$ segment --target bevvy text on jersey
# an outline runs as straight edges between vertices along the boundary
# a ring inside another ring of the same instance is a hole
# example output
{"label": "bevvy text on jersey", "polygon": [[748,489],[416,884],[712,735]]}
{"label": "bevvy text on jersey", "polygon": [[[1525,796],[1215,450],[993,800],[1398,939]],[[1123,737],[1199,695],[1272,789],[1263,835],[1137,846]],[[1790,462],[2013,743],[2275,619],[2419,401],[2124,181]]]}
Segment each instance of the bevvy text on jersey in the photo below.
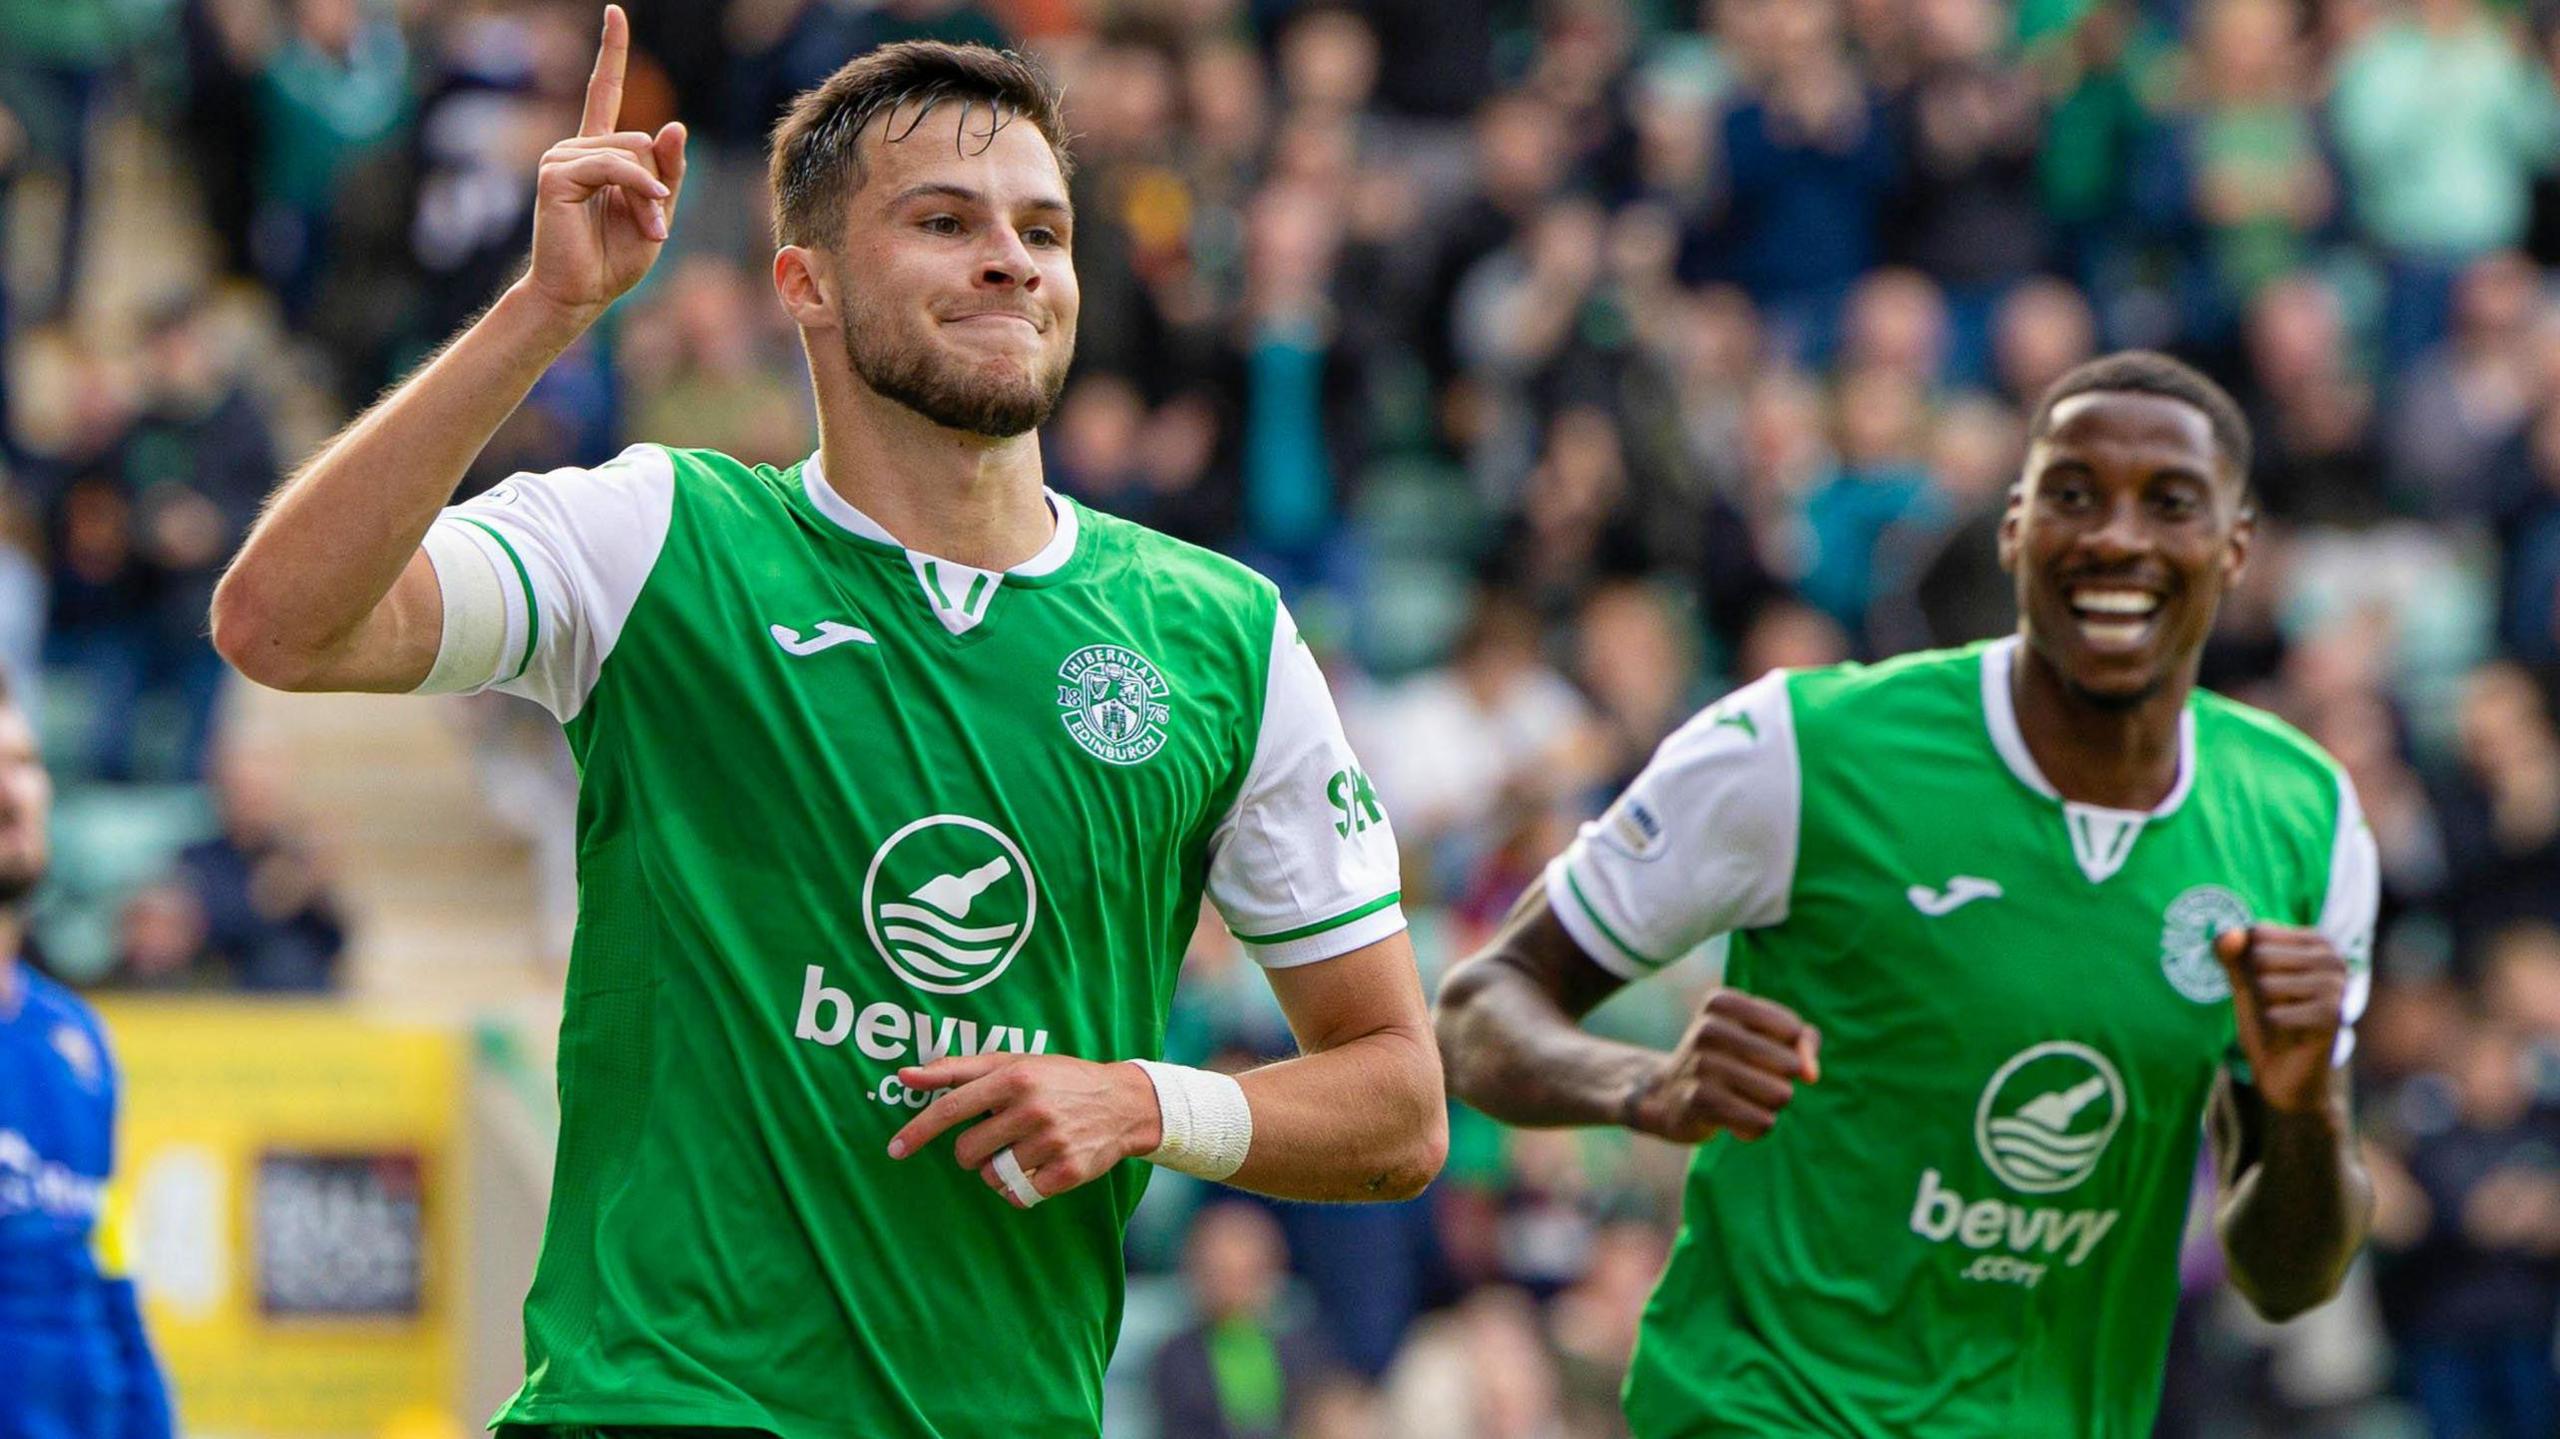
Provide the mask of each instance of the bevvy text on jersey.
{"label": "bevvy text on jersey", "polygon": [[[977,991],[1000,979],[1030,937],[1040,915],[1038,884],[1022,847],[1008,834],[975,817],[945,813],[917,819],[899,828],[874,851],[860,896],[865,930],[880,968],[870,971],[924,992],[953,995]],[[942,1015],[890,999],[856,1000],[851,991],[829,985],[823,965],[806,965],[794,1029],[795,1038],[834,1048],[850,1039],[865,1057],[895,1065],[928,1064],[944,1057],[999,1052],[1046,1054],[1051,1032],[1039,1022],[1010,1023]],[[933,1096],[906,1090],[891,1073],[868,1096],[884,1103],[920,1109]]]}
{"label": "bevvy text on jersey", "polygon": [[[940,1016],[885,1000],[859,1005],[847,991],[826,984],[823,966],[807,965],[794,1035],[832,1049],[850,1038],[865,1057],[899,1066],[928,1064],[945,1057],[1001,1052],[1040,1054],[1048,1052],[1050,1031],[1032,1024],[1008,1024]],[[867,1095],[882,1103],[921,1109],[932,1099],[934,1093],[907,1090],[892,1073],[883,1077]]]}
{"label": "bevvy text on jersey", "polygon": [[[2028,1195],[2060,1194],[2078,1188],[2095,1173],[2126,1114],[2126,1089],[2115,1065],[2097,1050],[2075,1041],[2047,1041],[2018,1052],[1993,1072],[1976,1105],[1973,1129],[1979,1155],[1994,1181],[2011,1191]],[[2122,1217],[2119,1209],[2025,1204],[1994,1196],[1967,1197],[1934,1166],[1921,1173],[1909,1217],[1910,1231],[1933,1244],[1956,1244],[1979,1255],[1958,1272],[1963,1280],[2036,1287],[2054,1263],[2073,1268],[2085,1262]]]}

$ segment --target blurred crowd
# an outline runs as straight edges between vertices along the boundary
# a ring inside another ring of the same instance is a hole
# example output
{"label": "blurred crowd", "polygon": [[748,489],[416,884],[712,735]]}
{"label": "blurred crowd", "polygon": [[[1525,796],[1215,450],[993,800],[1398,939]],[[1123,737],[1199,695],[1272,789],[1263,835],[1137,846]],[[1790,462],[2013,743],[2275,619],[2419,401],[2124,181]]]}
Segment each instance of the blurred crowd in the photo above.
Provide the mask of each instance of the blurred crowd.
{"label": "blurred crowd", "polygon": [[[1462,955],[1683,716],[1758,673],[1999,634],[2014,620],[1991,540],[2034,395],[2102,347],[2169,348],[2228,383],[2256,425],[2261,542],[2207,654],[2207,682],[2293,719],[2353,774],[2383,850],[2385,909],[2356,1079],[2382,1201],[2375,1250],[2341,1305],[2279,1333],[2237,1317],[2200,1230],[2162,1432],[2534,1437],[2560,1432],[2553,1359],[2560,1252],[2560,6],[2477,0],[638,0],[626,126],[683,118],[695,136],[685,211],[653,277],[543,380],[463,488],[657,439],[787,465],[815,447],[795,335],[768,294],[761,138],[786,98],[873,43],[916,36],[1014,43],[1063,80],[1078,151],[1079,362],[1046,438],[1051,481],[1087,502],[1240,555],[1276,577],[1327,657],[1347,721],[1397,825],[1427,965]],[[131,982],[327,983],[342,939],[319,863],[252,764],[225,763],[204,595],[280,466],[469,319],[521,263],[536,156],[572,128],[597,21],[587,0],[0,0],[0,184],[11,361],[0,381],[0,666],[44,699],[55,762],[100,785],[210,785],[205,825],[124,903],[110,973]],[[1423,1201],[1368,1211],[1260,1206],[1164,1183],[1144,1214],[1114,1422],[1131,1435],[1543,1439],[1616,1433],[1614,1383],[1676,1212],[1677,1155],[1611,1135],[1512,1133],[1462,1114],[1449,1176]],[[1287,1031],[1230,944],[1204,929],[1182,997],[1176,1059],[1285,1052]],[[118,300],[91,273],[109,230],[167,224],[193,259]],[[146,216],[109,213],[100,167],[119,133],[160,154],[174,185]],[[1667,1043],[1713,957],[1604,1011],[1600,1023]]]}

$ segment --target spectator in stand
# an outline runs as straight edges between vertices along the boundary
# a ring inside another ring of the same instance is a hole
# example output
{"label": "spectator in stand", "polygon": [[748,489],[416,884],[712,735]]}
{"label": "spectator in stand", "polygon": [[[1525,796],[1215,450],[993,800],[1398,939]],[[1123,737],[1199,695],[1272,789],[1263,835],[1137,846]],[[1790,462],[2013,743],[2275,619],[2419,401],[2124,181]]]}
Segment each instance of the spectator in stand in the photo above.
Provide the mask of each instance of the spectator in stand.
{"label": "spectator in stand", "polygon": [[2256,441],[2252,479],[2264,517],[2287,523],[2351,526],[2368,524],[2384,514],[2383,457],[2376,433],[2374,388],[2354,366],[2352,345],[2335,291],[2326,281],[2301,272],[2264,285],[2251,306],[2245,327],[2249,382],[2241,387]]}
{"label": "spectator in stand", "polygon": [[260,404],[250,393],[232,341],[219,331],[204,297],[192,294],[169,301],[149,320],[141,411],[121,452],[122,485],[137,507],[138,544],[152,574],[156,620],[141,679],[145,690],[174,696],[182,716],[173,777],[202,779],[225,668],[206,637],[205,619],[215,581],[280,474],[274,437]]}
{"label": "spectator in stand", "polygon": [[2411,1278],[2403,1342],[2415,1392],[2433,1435],[2478,1439],[2539,1439],[2560,1431],[2560,1384],[2555,1384],[2550,1351],[2555,1317],[2560,1315],[2560,1110],[2535,1096],[2529,1053],[2503,1017],[2474,1012],[2451,1059],[2448,1081],[2404,1096],[2398,1118],[2408,1133],[2404,1162],[2410,1185],[2387,1187],[2406,1214],[2395,1216],[2389,1231],[2406,1242],[2403,1259]]}
{"label": "spectator in stand", "polygon": [[1564,1406],[1572,1433],[1579,1436],[1614,1436],[1625,1432],[1619,1405],[1619,1385],[1633,1350],[1641,1312],[1667,1258],[1669,1243],[1661,1224],[1628,1217],[1605,1224],[1592,1239],[1577,1281],[1548,1306],[1548,1331],[1560,1372]]}
{"label": "spectator in stand", "polygon": [[2545,696],[2528,671],[2503,662],[2476,670],[2465,684],[2460,713],[2460,773],[2437,796],[2436,808],[2446,829],[2445,846],[2455,885],[2447,900],[2458,936],[2468,950],[2508,923],[2525,918],[2560,924],[2560,732],[2554,729]]}
{"label": "spectator in stand", "polygon": [[1594,583],[1643,571],[1648,557],[1629,499],[1630,487],[1623,442],[1608,412],[1595,406],[1579,406],[1557,413],[1546,427],[1544,448],[1495,553],[1493,568],[1546,620],[1567,618]]}
{"label": "spectator in stand", "polygon": [[1474,170],[1470,187],[1447,213],[1433,215],[1424,230],[1429,251],[1423,308],[1416,318],[1417,354],[1436,386],[1460,376],[1458,312],[1460,291],[1479,264],[1518,240],[1541,217],[1564,177],[1565,159],[1559,136],[1561,119],[1543,99],[1526,92],[1511,92],[1488,100],[1476,116]]}
{"label": "spectator in stand", "polygon": [[2538,924],[2520,924],[2501,932],[2491,944],[2479,992],[2485,1009],[2513,1028],[2524,1049],[2537,1104],[2560,1107],[2560,929]]}
{"label": "spectator in stand", "polygon": [[1629,579],[1606,583],[1594,589],[1580,610],[1574,636],[1575,677],[1593,705],[1603,747],[1597,790],[1613,795],[1623,789],[1666,736],[1700,707],[1700,675],[1693,637],[1665,589],[1644,580]]}
{"label": "spectator in stand", "polygon": [[1287,1439],[1333,1364],[1318,1330],[1287,1317],[1281,1288],[1286,1278],[1286,1254],[1281,1233],[1265,1208],[1236,1199],[1212,1203],[1195,1217],[1185,1246],[1184,1271],[1192,1301],[1193,1321],[1163,1344],[1149,1366],[1157,1432],[1186,1439]]}
{"label": "spectator in stand", "polygon": [[2073,286],[2046,276],[2022,282],[2003,298],[1993,318],[1991,389],[2012,409],[2023,415],[2057,378],[2096,354],[2096,319],[2087,299]]}
{"label": "spectator in stand", "polygon": [[1939,416],[1934,432],[1931,473],[1934,500],[1909,522],[1894,526],[1879,540],[1878,576],[1900,576],[1900,583],[1878,589],[1866,625],[1880,654],[1959,644],[2010,633],[2016,625],[2015,582],[1998,564],[1997,531],[2024,452],[2023,427],[2014,412],[1979,397],[1957,402]]}
{"label": "spectator in stand", "polygon": [[2524,663],[2541,666],[2560,664],[2560,410],[2545,409],[2497,460],[2491,478],[2497,489],[2493,515],[2500,554],[2496,624],[2499,641],[2508,654]]}
{"label": "spectator in stand", "polygon": [[210,968],[205,915],[198,897],[185,883],[164,880],[145,887],[126,899],[117,917],[117,954],[111,978],[119,987],[151,991],[195,991],[216,988],[221,977]]}
{"label": "spectator in stand", "polygon": [[341,195],[354,168],[391,150],[413,111],[407,45],[394,16],[369,12],[367,0],[291,0],[287,30],[266,58],[256,94],[263,149],[256,175],[260,201],[253,242],[263,277],[276,288],[290,319],[308,318],[330,263]]}
{"label": "spectator in stand", "polygon": [[1798,602],[1786,601],[1770,605],[1756,616],[1746,632],[1727,675],[1737,689],[1778,669],[1813,668],[1837,664],[1851,658],[1849,639],[1840,626],[1820,610]]}
{"label": "spectator in stand", "polygon": [[1930,276],[1911,268],[1885,268],[1868,273],[1850,292],[1842,313],[1840,346],[1835,368],[1843,374],[1886,374],[1923,396],[1934,395],[1943,381],[1964,384],[1963,373],[1950,374],[1951,321],[1948,300]]}
{"label": "spectator in stand", "polygon": [[1321,578],[1346,484],[1359,473],[1364,437],[1358,407],[1361,356],[1346,342],[1335,298],[1336,265],[1344,240],[1342,217],[1322,192],[1301,185],[1274,185],[1252,201],[1248,232],[1247,287],[1241,316],[1243,389],[1241,480],[1243,546],[1285,588]]}
{"label": "spectator in stand", "polygon": [[2111,283],[2121,278],[2127,249],[2133,159],[2146,143],[2154,121],[2140,94],[2144,65],[2133,39],[2139,10],[2134,0],[2066,1],[2020,7],[2018,37],[2049,104],[2038,165],[2043,206],[2065,274],[2096,296],[2106,296]]}
{"label": "spectator in stand", "polygon": [[1899,587],[1907,577],[1883,562],[1899,550],[1886,541],[1899,526],[1914,525],[1926,532],[1945,519],[1942,502],[1933,492],[1924,454],[1928,425],[1925,398],[1907,378],[1887,370],[1850,373],[1841,381],[1833,408],[1838,462],[1826,479],[1805,496],[1802,515],[1808,554],[1796,587],[1802,597],[1828,613],[1855,637],[1862,637],[1873,596]]}
{"label": "spectator in stand", "polygon": [[2400,725],[2389,703],[2373,693],[2363,692],[2335,698],[2305,717],[2305,730],[2336,759],[2352,783],[2376,841],[2383,887],[2377,934],[2389,936],[2399,919],[2413,910],[2432,911],[2441,904],[2451,877],[2443,828],[2422,777],[2408,758]]}
{"label": "spectator in stand", "polygon": [[1987,375],[1992,314],[2003,293],[2041,268],[2047,258],[2047,224],[2038,202],[2036,169],[2042,117],[2033,79],[2002,56],[2010,16],[1992,0],[1930,0],[1913,8],[1912,52],[1917,62],[1899,116],[1908,182],[1893,229],[1899,254],[1945,289],[1952,322],[1949,379],[1959,386],[1979,385]]}
{"label": "spectator in stand", "polygon": [[63,756],[57,763],[68,769],[84,763],[89,774],[114,782],[134,779],[137,766],[138,709],[157,636],[158,609],[153,575],[141,555],[134,505],[118,479],[105,471],[75,477],[56,505],[50,538],[53,564],[49,585],[52,600],[47,627],[46,664],[60,674],[75,677],[86,697],[91,751],[86,757]]}
{"label": "spectator in stand", "polygon": [[2534,340],[2538,322],[2548,314],[2536,268],[2517,251],[2498,251],[2474,260],[2464,268],[2454,289],[2450,334],[2419,356],[2404,373],[2393,399],[2389,458],[2392,484],[2406,506],[2431,517],[2478,518],[2490,509],[2491,460],[2523,432],[2535,399]]}
{"label": "spectator in stand", "polygon": [[2337,196],[2312,109],[2297,7],[2284,0],[2214,0],[2199,12],[2190,49],[2199,78],[2192,111],[2174,127],[2176,161],[2189,189],[2185,202],[2200,224],[2211,291],[2208,313],[2212,331],[2227,327],[2264,285],[2309,261],[2312,242],[2334,216]]}
{"label": "spectator in stand", "polygon": [[1707,246],[1714,273],[1737,281],[1762,306],[1780,353],[1817,366],[1829,360],[1836,341],[1840,306],[1858,277],[1877,262],[1886,207],[1902,180],[1901,150],[1885,108],[1851,63],[1839,33],[1838,0],[1736,0],[1719,12],[1760,10],[1753,23],[1765,25],[1765,70],[1745,77],[1750,93],[1724,118],[1722,144],[1729,172],[1727,207]]}
{"label": "spectator in stand", "polygon": [[274,758],[235,751],[224,756],[214,777],[220,833],[187,848],[179,856],[179,872],[203,914],[207,951],[226,966],[238,988],[256,991],[320,992],[336,988],[346,932],[317,851],[295,832]]}
{"label": "spectator in stand", "polygon": [[2347,172],[2348,192],[2359,232],[2386,258],[2390,287],[2383,337],[2385,359],[2395,367],[2411,361],[2442,335],[2454,283],[2463,266],[2481,254],[2517,246],[2525,239],[2531,177],[2560,153],[2560,108],[2547,75],[2524,54],[2508,27],[2479,0],[2415,0],[2373,19],[2338,59],[2330,117]]}
{"label": "spectator in stand", "polygon": [[[93,247],[94,231],[90,216],[93,130],[108,98],[116,65],[135,37],[128,33],[133,14],[102,3],[61,3],[57,0],[0,0],[0,87],[0,109],[11,117],[5,128],[61,186],[62,202],[48,292],[35,314],[49,320],[69,314],[83,277],[83,260]],[[0,175],[9,169],[7,156],[0,153]]]}
{"label": "spectator in stand", "polygon": [[1394,815],[1408,870],[1436,878],[1441,888],[1453,890],[1487,842],[1524,813],[1545,813],[1567,797],[1579,796],[1596,778],[1599,744],[1587,705],[1543,657],[1539,617],[1508,591],[1483,590],[1447,664],[1387,692],[1353,733],[1384,804]]}
{"label": "spectator in stand", "polygon": [[749,462],[785,467],[809,455],[817,443],[806,387],[791,385],[774,357],[776,310],[765,296],[752,293],[748,276],[734,263],[712,256],[698,256],[679,263],[645,312],[634,317],[624,356],[641,397],[632,414],[636,433],[700,436],[699,443]]}
{"label": "spectator in stand", "polygon": [[1560,1376],[1540,1330],[1537,1311],[1526,1295],[1508,1288],[1484,1288],[1473,1292],[1453,1310],[1429,1321],[1410,1343],[1386,1385],[1387,1431],[1401,1439],[1567,1439]]}

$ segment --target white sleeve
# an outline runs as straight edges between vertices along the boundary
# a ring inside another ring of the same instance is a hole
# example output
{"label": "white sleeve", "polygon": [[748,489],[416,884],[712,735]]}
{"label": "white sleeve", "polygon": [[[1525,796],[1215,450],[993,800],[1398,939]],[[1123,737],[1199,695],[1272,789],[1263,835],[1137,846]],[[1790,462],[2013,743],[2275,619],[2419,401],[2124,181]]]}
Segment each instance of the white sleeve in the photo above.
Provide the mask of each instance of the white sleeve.
{"label": "white sleeve", "polygon": [[674,480],[671,457],[655,445],[634,445],[601,467],[520,474],[439,516],[423,543],[443,591],[444,629],[437,659],[420,693],[471,693],[490,688],[534,700],[565,723],[581,710],[661,550],[671,522]]}
{"label": "white sleeve", "polygon": [[1692,718],[1665,740],[1628,789],[1549,866],[1544,877],[1549,903],[1559,920],[1595,963],[1627,980],[1642,978],[1718,934],[1776,924],[1787,917],[1799,843],[1801,782],[1786,676],[1778,672],[1747,686]]}
{"label": "white sleeve", "polygon": [[1403,930],[1398,859],[1391,827],[1346,738],[1322,674],[1284,607],[1275,619],[1266,695],[1257,747],[1235,804],[1212,833],[1206,890],[1228,926],[1261,966],[1277,969],[1336,957]]}
{"label": "white sleeve", "polygon": [[2354,1050],[2354,1028],[2366,1006],[2371,988],[2373,943],[2380,888],[2378,846],[2351,782],[2342,772],[2339,777],[2340,801],[2327,891],[2316,927],[2345,961],[2350,972],[2333,1063],[2344,1065]]}

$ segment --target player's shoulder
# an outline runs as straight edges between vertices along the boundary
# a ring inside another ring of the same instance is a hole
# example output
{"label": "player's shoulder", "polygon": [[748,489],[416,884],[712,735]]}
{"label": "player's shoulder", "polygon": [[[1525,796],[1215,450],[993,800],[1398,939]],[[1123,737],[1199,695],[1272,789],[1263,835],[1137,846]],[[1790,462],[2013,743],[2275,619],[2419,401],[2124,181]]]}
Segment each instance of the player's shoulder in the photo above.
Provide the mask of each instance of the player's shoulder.
{"label": "player's shoulder", "polygon": [[1225,631],[1267,643],[1281,602],[1275,583],[1239,560],[1130,520],[1069,500],[1077,505],[1078,521],[1093,552],[1095,582],[1140,593],[1160,613],[1171,612],[1214,624]]}
{"label": "player's shoulder", "polygon": [[54,1050],[75,1073],[102,1080],[109,1073],[110,1065],[107,1036],[102,1021],[86,1000],[73,989],[22,964],[19,971],[24,987],[22,1009],[26,1018],[35,1022],[29,1028]]}
{"label": "player's shoulder", "polygon": [[1983,654],[2000,641],[1986,641],[1955,648],[1918,651],[1871,663],[1852,662],[1785,672],[1786,690],[1798,729],[1853,725],[1872,740],[1880,737],[1880,729],[1899,723],[1927,725],[1978,721]]}
{"label": "player's shoulder", "polygon": [[589,495],[599,491],[664,489],[676,482],[680,457],[708,452],[677,451],[654,443],[636,442],[598,464],[563,466],[547,470],[519,472],[473,499],[474,506],[505,506],[526,498],[563,494]]}
{"label": "player's shoulder", "polygon": [[2199,781],[2246,791],[2253,804],[2293,797],[2325,813],[2332,810],[2340,795],[2352,792],[2341,765],[2313,739],[2277,715],[2222,694],[2198,688],[2191,697],[2190,709],[2195,721]]}

